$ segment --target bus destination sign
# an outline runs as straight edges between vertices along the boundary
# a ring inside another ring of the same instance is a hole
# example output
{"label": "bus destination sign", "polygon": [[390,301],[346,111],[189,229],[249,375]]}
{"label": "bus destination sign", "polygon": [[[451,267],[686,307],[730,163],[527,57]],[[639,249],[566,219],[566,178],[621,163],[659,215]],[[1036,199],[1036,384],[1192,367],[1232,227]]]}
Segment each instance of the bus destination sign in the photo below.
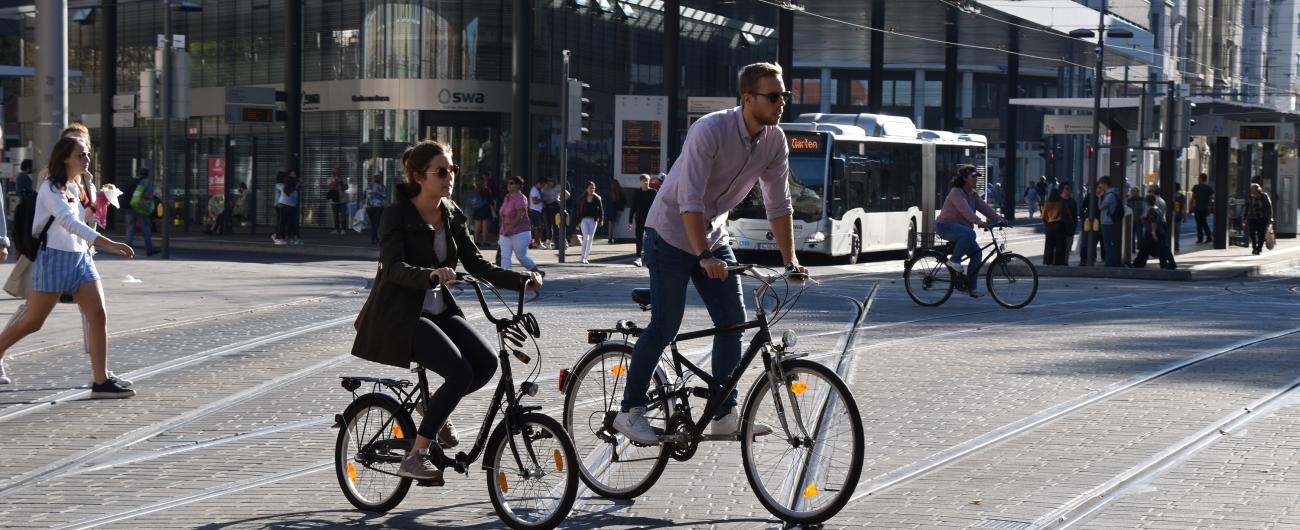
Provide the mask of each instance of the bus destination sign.
{"label": "bus destination sign", "polygon": [[819,155],[824,154],[826,145],[825,138],[819,135],[789,135],[788,142],[790,154],[814,154]]}

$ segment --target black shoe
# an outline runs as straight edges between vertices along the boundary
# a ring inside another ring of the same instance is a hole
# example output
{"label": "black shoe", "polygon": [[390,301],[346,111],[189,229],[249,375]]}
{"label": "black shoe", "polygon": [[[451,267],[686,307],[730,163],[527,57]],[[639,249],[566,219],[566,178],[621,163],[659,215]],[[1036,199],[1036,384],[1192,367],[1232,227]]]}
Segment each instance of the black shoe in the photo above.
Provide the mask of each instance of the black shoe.
{"label": "black shoe", "polygon": [[146,256],[149,257],[159,254],[161,251],[156,249],[146,250]]}
{"label": "black shoe", "polygon": [[91,390],[91,399],[114,399],[129,398],[135,395],[135,391],[130,389],[124,388],[118,384],[118,380],[110,379],[101,384],[93,384]]}

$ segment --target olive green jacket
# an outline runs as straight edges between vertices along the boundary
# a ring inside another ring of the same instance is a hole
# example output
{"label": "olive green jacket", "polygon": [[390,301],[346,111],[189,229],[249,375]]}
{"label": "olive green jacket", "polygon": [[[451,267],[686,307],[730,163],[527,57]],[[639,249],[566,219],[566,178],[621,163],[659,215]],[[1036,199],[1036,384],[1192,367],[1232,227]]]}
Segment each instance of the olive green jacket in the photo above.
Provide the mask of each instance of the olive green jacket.
{"label": "olive green jacket", "polygon": [[[519,290],[525,286],[530,275],[506,270],[496,266],[484,258],[475,244],[468,226],[467,216],[451,200],[443,200],[442,207],[446,229],[450,230],[447,259],[437,263],[434,251],[435,230],[423,219],[410,199],[412,193],[403,186],[399,186],[396,201],[384,210],[380,226],[380,255],[379,268],[370,298],[356,322],[357,333],[352,350],[353,355],[375,362],[406,368],[410,366],[414,329],[420,317],[426,293],[432,286],[430,275],[435,269],[443,267],[456,268],[458,262],[463,264],[466,271],[502,289]],[[449,298],[447,311],[457,315],[464,315],[453,299]]]}

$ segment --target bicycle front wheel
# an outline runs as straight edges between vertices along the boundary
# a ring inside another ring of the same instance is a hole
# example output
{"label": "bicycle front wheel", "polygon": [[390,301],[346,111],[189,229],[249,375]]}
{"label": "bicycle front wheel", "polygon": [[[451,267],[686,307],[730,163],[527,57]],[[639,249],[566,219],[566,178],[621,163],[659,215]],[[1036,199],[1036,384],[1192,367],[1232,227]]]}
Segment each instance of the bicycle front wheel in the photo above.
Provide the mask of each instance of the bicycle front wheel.
{"label": "bicycle front wheel", "polygon": [[997,303],[1007,308],[1016,309],[1026,306],[1035,298],[1038,287],[1038,276],[1034,265],[1027,259],[1021,255],[1009,253],[1002,255],[993,261],[986,273],[986,285],[989,292]]}
{"label": "bicycle front wheel", "polygon": [[[633,499],[653,486],[664,470],[669,457],[668,445],[641,446],[609,428],[606,418],[619,411],[632,356],[632,346],[615,343],[600,346],[588,353],[570,375],[570,383],[566,392],[563,419],[565,428],[571,437],[580,457],[579,465],[583,482],[597,494],[605,498]],[[671,413],[668,399],[661,397],[647,402],[646,418],[653,427],[665,430]],[[651,382],[651,389],[659,388],[667,383],[657,371]]]}
{"label": "bicycle front wheel", "polygon": [[924,306],[937,306],[945,302],[952,294],[955,284],[951,269],[945,264],[947,256],[932,250],[923,250],[918,252],[907,262],[904,273],[904,285],[909,296],[918,304]]}
{"label": "bicycle front wheel", "polygon": [[[784,377],[775,388],[768,373],[760,376],[747,397],[741,429],[742,456],[749,483],[763,505],[772,513],[784,521],[796,524],[819,524],[836,515],[847,503],[856,487],[863,465],[864,437],[860,414],[854,399],[844,382],[831,370],[820,364],[805,359],[782,362]],[[755,436],[759,425],[772,428],[771,434]]]}
{"label": "bicycle front wheel", "polygon": [[342,491],[351,504],[364,511],[386,512],[397,506],[408,492],[412,481],[396,474],[416,435],[416,428],[412,420],[396,400],[385,394],[373,393],[360,396],[343,413],[335,450],[335,471]]}
{"label": "bicycle front wheel", "polygon": [[557,421],[543,414],[529,413],[522,416],[514,425],[513,433],[504,420],[495,430],[487,446],[487,482],[490,500],[499,517],[510,527],[516,529],[553,529],[567,517],[576,498],[578,483],[577,457],[571,441]]}

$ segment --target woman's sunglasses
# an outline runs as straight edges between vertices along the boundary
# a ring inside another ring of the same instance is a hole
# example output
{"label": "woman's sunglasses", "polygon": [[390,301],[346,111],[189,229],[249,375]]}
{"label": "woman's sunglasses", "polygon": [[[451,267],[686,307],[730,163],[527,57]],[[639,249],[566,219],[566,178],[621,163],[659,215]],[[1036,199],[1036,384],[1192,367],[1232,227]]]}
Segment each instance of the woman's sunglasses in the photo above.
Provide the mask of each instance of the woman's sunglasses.
{"label": "woman's sunglasses", "polygon": [[433,175],[445,179],[454,174],[458,174],[459,170],[458,166],[454,164],[450,164],[450,165],[433,170],[429,170],[424,173],[427,175]]}
{"label": "woman's sunglasses", "polygon": [[764,97],[771,103],[775,104],[779,100],[783,100],[787,105],[792,101],[792,92],[787,91],[785,92],[775,92],[765,93],[749,92],[752,95]]}

